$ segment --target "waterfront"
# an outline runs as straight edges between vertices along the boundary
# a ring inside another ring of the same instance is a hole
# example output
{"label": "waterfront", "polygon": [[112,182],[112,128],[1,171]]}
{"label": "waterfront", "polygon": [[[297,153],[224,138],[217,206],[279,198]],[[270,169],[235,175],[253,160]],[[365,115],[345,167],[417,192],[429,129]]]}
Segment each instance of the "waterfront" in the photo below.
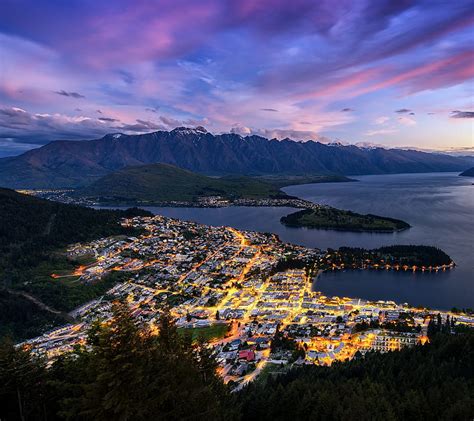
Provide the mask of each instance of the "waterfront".
{"label": "waterfront", "polygon": [[473,250],[474,227],[472,220],[474,205],[472,180],[452,173],[436,173],[432,174],[410,174],[356,177],[361,181],[354,183],[335,183],[292,186],[284,189],[287,193],[308,200],[362,213],[372,213],[404,220],[411,224],[412,228],[403,232],[388,234],[359,233],[284,227],[280,222],[280,217],[292,212],[291,208],[240,207],[212,208],[167,208],[148,207],[150,211],[162,215],[217,226],[226,225],[241,229],[276,233],[284,241],[309,247],[334,248],[345,246],[372,248],[394,244],[420,244],[437,246],[447,252],[458,265],[454,270],[440,273],[409,273],[362,271],[325,274],[318,279],[317,289],[328,295],[351,296],[372,299],[392,300],[437,308],[474,307],[473,281],[474,275]]}

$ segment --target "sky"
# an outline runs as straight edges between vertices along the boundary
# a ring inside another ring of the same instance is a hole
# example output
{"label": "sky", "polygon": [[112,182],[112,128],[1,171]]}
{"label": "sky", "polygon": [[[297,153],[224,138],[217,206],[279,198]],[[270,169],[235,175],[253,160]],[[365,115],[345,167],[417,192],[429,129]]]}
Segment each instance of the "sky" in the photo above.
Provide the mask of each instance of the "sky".
{"label": "sky", "polygon": [[336,141],[392,147],[464,151],[473,150],[474,4],[471,0],[352,0],[156,0],[2,0],[0,18],[0,156],[15,155],[57,139],[75,140],[97,138],[107,133],[143,133],[183,126],[203,126],[212,133],[234,132],[243,135],[256,134],[270,138],[302,140]]}

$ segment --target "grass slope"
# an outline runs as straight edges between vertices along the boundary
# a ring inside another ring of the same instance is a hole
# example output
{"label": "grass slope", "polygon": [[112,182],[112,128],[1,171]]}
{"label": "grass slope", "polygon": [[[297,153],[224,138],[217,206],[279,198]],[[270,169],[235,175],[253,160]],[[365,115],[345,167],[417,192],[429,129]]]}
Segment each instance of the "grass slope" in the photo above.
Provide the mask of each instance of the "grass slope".
{"label": "grass slope", "polygon": [[128,167],[105,176],[89,186],[77,191],[76,194],[83,197],[97,197],[113,201],[132,202],[193,201],[200,197],[213,196],[220,196],[231,199],[242,198],[263,198],[285,196],[278,188],[268,183],[247,177],[235,177],[213,178],[198,174],[166,164],[151,164],[149,165]]}

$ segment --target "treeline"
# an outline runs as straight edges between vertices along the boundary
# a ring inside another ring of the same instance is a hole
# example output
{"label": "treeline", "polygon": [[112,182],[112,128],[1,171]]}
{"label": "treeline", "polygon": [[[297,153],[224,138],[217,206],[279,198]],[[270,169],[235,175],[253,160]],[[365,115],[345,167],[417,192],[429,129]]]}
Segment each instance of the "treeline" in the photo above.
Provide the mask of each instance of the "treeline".
{"label": "treeline", "polygon": [[361,248],[342,247],[337,250],[328,249],[328,254],[324,259],[323,263],[330,265],[335,264],[337,267],[343,265],[347,268],[357,268],[370,267],[376,264],[380,266],[388,265],[401,267],[406,266],[411,267],[415,266],[419,268],[424,267],[434,267],[452,264],[452,259],[445,252],[436,247],[419,245],[395,245],[369,250]]}
{"label": "treeline", "polygon": [[189,336],[179,335],[168,311],[164,312],[160,319],[160,333],[154,337],[148,329],[138,328],[126,305],[115,304],[113,310],[113,324],[96,323],[90,331],[87,344],[89,348],[80,347],[72,354],[58,358],[50,368],[46,368],[45,362],[32,356],[27,350],[15,349],[11,343],[5,342],[0,347],[0,420],[58,420],[62,419],[79,420],[181,420],[185,419],[206,420],[233,419],[234,409],[229,405],[229,394],[216,372],[217,365],[204,341],[193,342]]}
{"label": "treeline", "polygon": [[34,357],[26,350],[14,348],[11,343],[5,342],[0,346],[0,419],[5,420],[116,420],[303,420],[408,420],[469,420],[474,412],[474,336],[472,332],[454,336],[437,333],[430,344],[387,354],[370,353],[347,363],[337,363],[330,367],[310,366],[291,370],[277,376],[263,376],[239,392],[232,394],[216,373],[217,365],[212,351],[202,339],[195,342],[188,336],[179,334],[167,310],[160,316],[159,335],[153,336],[147,328],[138,328],[126,305],[114,304],[112,323],[96,323],[90,330],[86,347],[78,348],[73,354],[62,356],[47,369],[43,360]]}
{"label": "treeline", "polygon": [[273,275],[280,272],[284,272],[288,270],[299,269],[305,269],[310,266],[314,266],[315,262],[311,259],[305,259],[290,257],[286,257],[284,258],[280,258],[272,269],[269,275]]}
{"label": "treeline", "polygon": [[251,384],[238,396],[242,419],[275,420],[462,420],[471,420],[474,413],[474,335],[471,333],[457,336],[437,335],[430,344],[387,354],[372,353],[347,363],[337,363],[330,367],[313,366],[292,370],[276,377],[267,377],[267,381]]}
{"label": "treeline", "polygon": [[120,234],[129,235],[136,233],[134,229],[122,227],[119,223],[120,219],[127,216],[152,215],[148,212],[135,208],[126,211],[114,210],[97,210],[80,206],[70,205],[49,201],[18,193],[12,190],[0,189],[0,272],[6,272],[36,265],[53,249],[72,243],[92,240],[97,238]]}

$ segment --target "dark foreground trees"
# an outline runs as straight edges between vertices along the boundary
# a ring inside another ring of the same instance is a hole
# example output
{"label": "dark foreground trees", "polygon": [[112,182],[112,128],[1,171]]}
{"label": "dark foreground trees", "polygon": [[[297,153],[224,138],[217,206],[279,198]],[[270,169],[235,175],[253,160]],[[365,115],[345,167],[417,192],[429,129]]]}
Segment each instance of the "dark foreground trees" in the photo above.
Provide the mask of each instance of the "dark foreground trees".
{"label": "dark foreground trees", "polygon": [[328,367],[313,366],[294,370],[275,378],[269,377],[267,381],[252,384],[239,395],[242,419],[276,420],[471,420],[474,413],[474,336],[472,332],[464,335],[452,336],[437,334],[430,344],[387,354],[371,354],[362,359],[357,359],[347,363],[341,363]]}
{"label": "dark foreground trees", "polygon": [[306,367],[292,370],[278,377],[266,376],[232,396],[216,374],[216,363],[209,348],[201,340],[193,343],[190,338],[179,334],[167,311],[161,316],[159,335],[154,335],[147,329],[137,327],[127,307],[116,303],[112,323],[94,325],[89,334],[87,346],[59,359],[47,369],[43,361],[33,358],[29,352],[13,347],[12,343],[4,341],[0,348],[0,420],[7,420],[229,420],[451,420],[471,420],[474,413],[474,336],[472,332],[456,335],[436,334],[429,345],[383,355],[374,354],[330,367]]}
{"label": "dark foreground trees", "polygon": [[37,419],[108,420],[207,420],[234,419],[227,403],[229,396],[221,380],[217,377],[215,362],[204,342],[194,343],[178,334],[167,312],[161,318],[159,336],[152,336],[149,330],[137,328],[126,305],[115,304],[113,323],[95,325],[91,330],[88,340],[89,350],[82,349],[55,362],[49,369],[45,369],[44,363],[31,357],[28,352],[14,349],[10,344],[4,344],[0,357],[0,419]]}

